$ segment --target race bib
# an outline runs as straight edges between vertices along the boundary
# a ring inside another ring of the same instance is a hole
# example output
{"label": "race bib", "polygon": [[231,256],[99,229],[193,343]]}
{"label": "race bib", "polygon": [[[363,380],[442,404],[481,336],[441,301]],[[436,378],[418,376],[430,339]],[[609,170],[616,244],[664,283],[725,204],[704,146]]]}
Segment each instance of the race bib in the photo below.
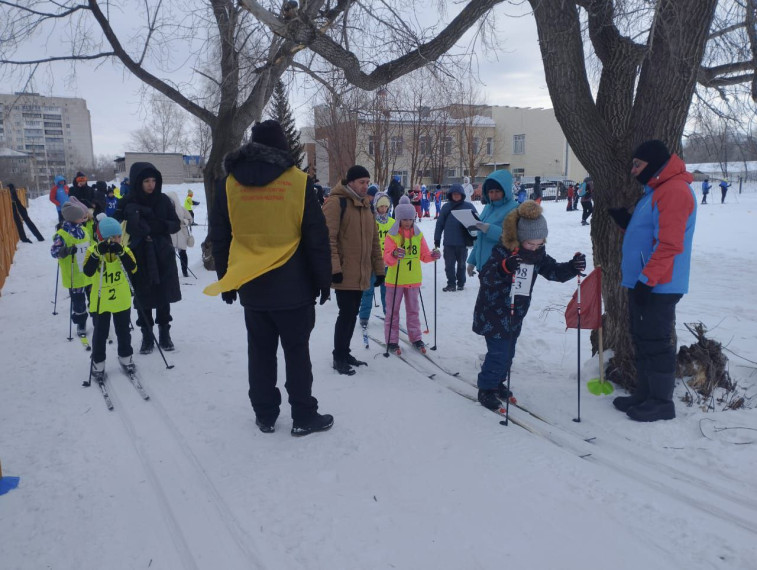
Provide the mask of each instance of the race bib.
{"label": "race bib", "polygon": [[89,248],[90,242],[86,241],[75,244],[76,250],[75,257],[78,271],[83,273],[83,269],[87,250]]}
{"label": "race bib", "polygon": [[526,264],[522,263],[516,272],[513,278],[512,289],[512,296],[520,296],[529,297],[534,276],[534,272],[535,266],[531,264]]}

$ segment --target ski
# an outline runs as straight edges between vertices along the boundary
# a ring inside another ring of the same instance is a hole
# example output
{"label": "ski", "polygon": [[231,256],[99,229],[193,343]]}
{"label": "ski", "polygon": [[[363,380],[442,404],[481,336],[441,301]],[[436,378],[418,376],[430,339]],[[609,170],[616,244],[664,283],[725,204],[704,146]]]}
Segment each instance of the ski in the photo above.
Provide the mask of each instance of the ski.
{"label": "ski", "polygon": [[366,349],[370,349],[369,343],[369,339],[367,331],[367,326],[363,326],[362,329],[363,342]]}
{"label": "ski", "polygon": [[96,380],[96,383],[100,389],[108,410],[113,411],[114,407],[107,390],[105,386],[105,380],[106,376],[104,373],[103,376],[100,380]]}
{"label": "ski", "polygon": [[91,351],[91,346],[86,336],[80,336],[79,339],[83,347],[86,351]]}
{"label": "ski", "polygon": [[149,394],[144,389],[136,375],[136,370],[130,368],[126,366],[120,365],[123,372],[129,379],[131,383],[140,395],[144,400],[149,400],[150,398]]}

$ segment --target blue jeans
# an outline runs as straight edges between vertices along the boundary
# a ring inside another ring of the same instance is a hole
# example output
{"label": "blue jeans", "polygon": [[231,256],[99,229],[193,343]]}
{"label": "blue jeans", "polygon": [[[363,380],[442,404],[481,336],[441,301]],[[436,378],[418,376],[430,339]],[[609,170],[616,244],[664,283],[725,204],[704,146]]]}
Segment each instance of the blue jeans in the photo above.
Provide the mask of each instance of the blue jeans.
{"label": "blue jeans", "polygon": [[[364,291],[362,297],[359,312],[359,318],[362,320],[369,320],[371,313],[371,309],[373,304],[374,292],[375,274],[372,273],[370,280],[370,288]],[[382,284],[380,287],[380,295],[384,316],[386,313],[386,304],[385,300],[386,292],[386,287]]]}
{"label": "blue jeans", "polygon": [[487,345],[487,353],[478,377],[477,385],[480,390],[494,390],[507,379],[507,375],[512,363],[518,335],[501,338],[496,338],[487,336],[485,338]]}

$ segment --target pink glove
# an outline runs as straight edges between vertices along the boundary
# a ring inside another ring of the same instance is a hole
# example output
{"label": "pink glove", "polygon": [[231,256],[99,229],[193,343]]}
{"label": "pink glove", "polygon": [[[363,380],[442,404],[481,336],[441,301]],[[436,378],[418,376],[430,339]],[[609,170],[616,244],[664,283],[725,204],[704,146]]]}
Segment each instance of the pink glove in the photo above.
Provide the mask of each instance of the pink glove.
{"label": "pink glove", "polygon": [[405,253],[406,253],[404,248],[396,248],[396,249],[392,251],[392,255],[396,258],[398,259],[402,259],[405,257]]}

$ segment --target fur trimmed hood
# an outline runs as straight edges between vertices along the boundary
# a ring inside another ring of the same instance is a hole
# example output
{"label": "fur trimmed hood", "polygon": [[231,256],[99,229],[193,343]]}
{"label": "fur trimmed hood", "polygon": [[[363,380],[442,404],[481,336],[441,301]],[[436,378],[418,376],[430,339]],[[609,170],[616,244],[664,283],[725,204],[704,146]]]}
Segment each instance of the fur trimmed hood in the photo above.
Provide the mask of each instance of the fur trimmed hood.
{"label": "fur trimmed hood", "polygon": [[509,213],[503,221],[502,232],[500,239],[503,246],[511,252],[520,247],[520,242],[518,238],[518,223],[521,218],[535,220],[541,216],[543,212],[542,208],[539,204],[532,200],[525,201],[515,209]]}

